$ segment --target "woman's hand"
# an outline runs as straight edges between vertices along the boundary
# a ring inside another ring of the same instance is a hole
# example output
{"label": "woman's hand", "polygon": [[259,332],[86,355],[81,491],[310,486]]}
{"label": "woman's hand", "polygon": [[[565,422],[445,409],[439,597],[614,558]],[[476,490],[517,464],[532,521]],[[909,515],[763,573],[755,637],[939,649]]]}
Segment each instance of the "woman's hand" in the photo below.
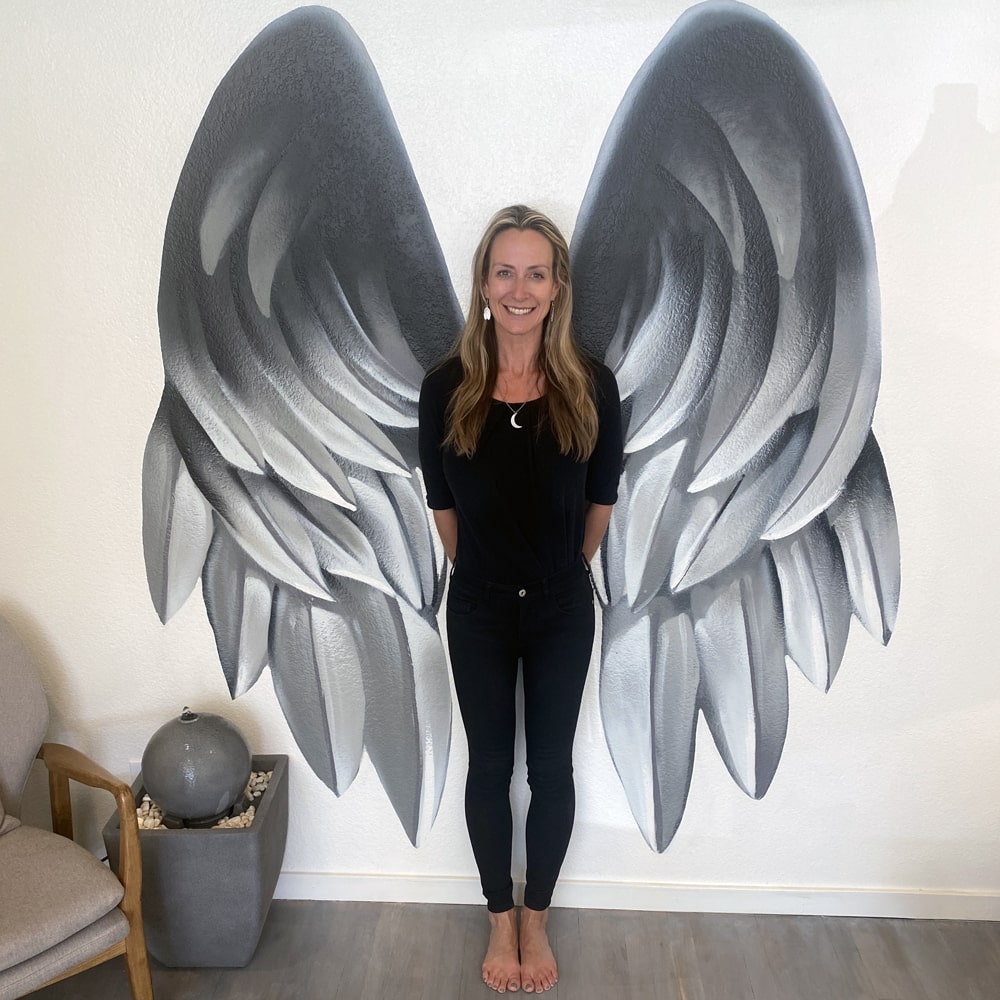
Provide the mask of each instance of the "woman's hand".
{"label": "woman's hand", "polygon": [[457,546],[458,527],[457,514],[455,508],[440,510],[433,510],[434,521],[448,559],[454,564]]}
{"label": "woman's hand", "polygon": [[592,561],[599,547],[608,527],[613,506],[592,503],[588,506],[585,518],[585,529],[583,547],[583,554],[588,564]]}

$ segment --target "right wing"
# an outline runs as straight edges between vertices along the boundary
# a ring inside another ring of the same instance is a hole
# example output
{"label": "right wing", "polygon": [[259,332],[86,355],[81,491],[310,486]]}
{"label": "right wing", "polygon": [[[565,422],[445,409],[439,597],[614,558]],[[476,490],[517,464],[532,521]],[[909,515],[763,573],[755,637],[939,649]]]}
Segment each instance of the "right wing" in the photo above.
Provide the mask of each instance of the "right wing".
{"label": "right wing", "polygon": [[437,239],[376,72],[351,27],[333,10],[304,7],[274,21],[251,43],[220,84],[206,111],[182,171],[167,223],[158,302],[166,387],[148,439],[143,468],[143,537],[150,594],[164,623],[186,600],[199,578],[227,684],[234,698],[248,690],[269,663],[278,700],[311,769],[338,795],[351,784],[366,749],[411,842],[434,819],[443,787],[452,724],[450,687],[436,617],[443,590],[443,554],[427,510],[416,456],[417,399],[424,370],[448,348],[463,321]]}
{"label": "right wing", "polygon": [[580,213],[572,248],[576,329],[585,348],[606,361],[618,378],[627,425],[625,467],[604,550],[601,712],[609,746],[637,823],[652,848],[664,851],[681,821],[691,778],[699,710],[733,778],[748,795],[760,798],[774,777],[784,743],[788,709],[786,654],[824,691],[831,685],[843,654],[852,610],[884,643],[892,632],[899,592],[899,549],[891,493],[871,427],[880,371],[878,284],[872,230],[862,183],[848,139],[818,72],[795,42],[763,14],[741,3],[702,3],[685,13],[639,71],[610,126]]}

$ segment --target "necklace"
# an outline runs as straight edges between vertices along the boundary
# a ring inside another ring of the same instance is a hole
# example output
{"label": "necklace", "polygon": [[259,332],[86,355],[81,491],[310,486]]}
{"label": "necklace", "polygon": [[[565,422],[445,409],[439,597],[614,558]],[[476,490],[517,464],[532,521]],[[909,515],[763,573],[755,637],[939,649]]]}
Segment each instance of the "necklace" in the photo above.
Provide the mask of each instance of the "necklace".
{"label": "necklace", "polygon": [[517,416],[526,404],[527,400],[523,402],[515,409],[508,401],[502,400],[511,412],[510,423],[513,429],[522,429],[523,425],[517,423]]}
{"label": "necklace", "polygon": [[[529,400],[525,400],[515,408],[506,398],[510,391],[505,391],[500,399],[511,412],[510,421],[512,429],[523,429],[523,425],[517,422],[517,417]],[[538,379],[536,374],[536,392],[537,388]]]}

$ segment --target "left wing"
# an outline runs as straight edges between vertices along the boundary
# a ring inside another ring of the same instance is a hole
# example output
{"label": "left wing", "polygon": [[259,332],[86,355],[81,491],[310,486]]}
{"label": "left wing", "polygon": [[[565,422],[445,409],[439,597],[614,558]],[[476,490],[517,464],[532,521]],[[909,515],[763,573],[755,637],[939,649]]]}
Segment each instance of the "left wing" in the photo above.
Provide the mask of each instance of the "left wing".
{"label": "left wing", "polygon": [[339,795],[351,784],[365,748],[411,841],[434,818],[443,788],[451,726],[450,688],[436,618],[443,587],[443,554],[427,513],[416,459],[417,400],[424,369],[443,354],[463,321],[428,214],[378,78],[360,41],[339,14],[323,8],[302,8],[274,21],[254,40],[218,86],[191,146],[167,220],[158,309],[166,387],[148,439],[143,468],[143,535],[149,590],[163,622],[183,604],[199,579],[231,696],[248,691],[269,663],[279,702],[309,766]]}

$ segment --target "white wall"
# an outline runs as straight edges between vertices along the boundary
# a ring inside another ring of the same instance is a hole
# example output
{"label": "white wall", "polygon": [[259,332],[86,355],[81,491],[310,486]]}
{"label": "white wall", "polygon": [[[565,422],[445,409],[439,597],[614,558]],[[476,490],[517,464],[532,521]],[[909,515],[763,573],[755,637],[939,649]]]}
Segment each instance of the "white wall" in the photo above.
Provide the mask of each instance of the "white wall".
{"label": "white wall", "polygon": [[[1000,916],[1000,630],[994,569],[1000,562],[995,506],[1000,489],[1000,327],[996,302],[1000,264],[1000,17],[994,0],[762,2],[758,5],[792,33],[818,64],[852,138],[871,202],[883,280],[884,376],[875,423],[895,495],[902,543],[903,591],[896,635],[886,650],[855,626],[839,678],[827,697],[792,675],[790,732],[777,777],[765,800],[753,803],[735,788],[703,732],[685,821],[665,856],[651,853],[634,826],[602,737],[593,673],[577,741],[578,821],[556,903]],[[230,716],[258,751],[292,756],[292,823],[279,895],[478,900],[462,813],[464,742],[458,722],[441,816],[419,850],[410,847],[368,763],[343,799],[335,799],[301,762],[266,676],[248,696],[230,704],[199,594],[165,627],[159,623],[146,591],[140,535],[140,467],[144,441],[163,384],[155,311],[161,240],[174,185],[199,119],[218,81],[251,37],[294,3],[248,0],[240,5],[177,0],[157,5],[49,0],[8,8],[0,41],[0,303],[0,612],[13,618],[41,660],[54,716],[49,737],[74,742],[124,777],[156,727],[187,704]],[[379,72],[427,200],[461,301],[466,300],[468,260],[484,220],[495,207],[518,199],[537,204],[570,231],[606,127],[635,71],[687,4],[662,0],[508,0],[503,5],[345,0],[337,6],[363,39]],[[87,802],[80,815],[103,822],[111,804]]]}

